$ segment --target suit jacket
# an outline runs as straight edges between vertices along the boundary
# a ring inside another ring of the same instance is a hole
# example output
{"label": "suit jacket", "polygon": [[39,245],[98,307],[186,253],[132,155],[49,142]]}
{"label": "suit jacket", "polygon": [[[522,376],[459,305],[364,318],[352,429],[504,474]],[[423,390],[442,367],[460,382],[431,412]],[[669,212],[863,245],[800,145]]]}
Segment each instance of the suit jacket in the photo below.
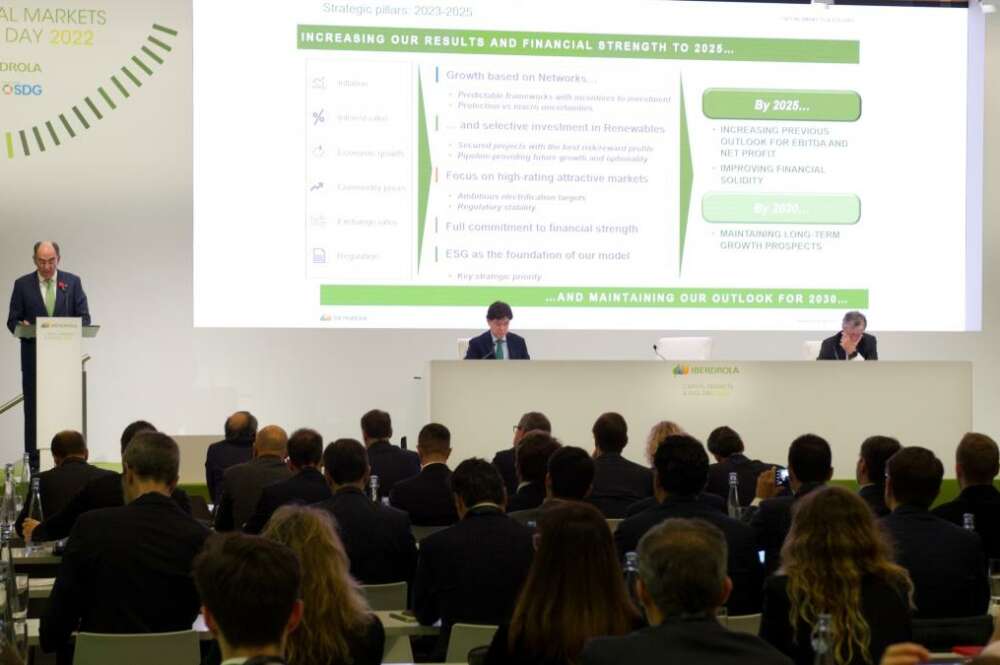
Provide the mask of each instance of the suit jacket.
{"label": "suit jacket", "polygon": [[[491,331],[486,332],[469,340],[469,346],[465,358],[474,360],[487,359],[495,359],[495,349]],[[508,332],[505,339],[505,353],[507,358],[511,360],[526,360],[530,358],[524,337]]]}
{"label": "suit jacket", "polygon": [[[879,663],[887,647],[893,644],[912,641],[911,617],[907,599],[904,592],[877,578],[870,576],[863,580],[861,590],[861,614],[868,623],[871,633],[869,647],[872,663]],[[796,665],[813,665],[815,658],[810,637],[812,626],[802,624],[793,628],[789,621],[790,603],[787,592],[787,576],[776,576],[768,579],[765,585],[760,637],[790,657]],[[856,649],[854,656],[846,665],[870,665]]]}
{"label": "suit jacket", "polygon": [[[32,272],[17,279],[14,283],[7,323],[8,330],[13,333],[18,323],[23,320],[31,324],[35,323],[36,318],[48,316],[41,290],[37,272]],[[56,298],[53,317],[81,317],[83,325],[91,325],[88,302],[80,278],[74,274],[58,270],[56,277],[55,292]],[[21,340],[21,342],[33,344],[35,340]]]}
{"label": "suit jacket", "polygon": [[404,581],[412,583],[417,561],[416,543],[410,528],[410,520],[406,513],[374,503],[359,489],[344,486],[327,499],[314,505],[329,512],[334,516],[340,536],[350,561],[352,576],[363,584],[383,584]]}
{"label": "suit jacket", "polygon": [[792,665],[790,660],[758,637],[748,634],[729,631],[714,618],[706,617],[669,618],[661,625],[643,629],[622,637],[598,637],[587,643],[581,656],[581,665],[659,665],[667,661],[695,665]]}
{"label": "suit jacket", "polygon": [[733,591],[728,602],[728,613],[734,615],[752,614],[760,611],[763,580],[763,569],[758,556],[758,549],[754,531],[748,526],[699,501],[694,497],[671,496],[665,499],[663,503],[625,520],[619,524],[614,536],[619,555],[623,559],[626,552],[635,551],[642,536],[653,527],[670,518],[698,518],[717,526],[725,535],[728,546],[728,573],[733,582]]}
{"label": "suit jacket", "polygon": [[963,514],[968,513],[974,514],[976,531],[982,537],[987,558],[1000,558],[1000,491],[991,485],[978,485],[964,488],[956,500],[940,505],[932,513],[960,527],[963,523]]}
{"label": "suit jacket", "polygon": [[[817,360],[847,360],[846,354],[844,350],[840,345],[842,335],[842,331],[836,334],[823,340]],[[875,336],[865,333],[864,332],[854,354],[851,354],[850,359],[854,358],[859,354],[867,361],[871,361],[878,360],[877,347],[877,340]]]}
{"label": "suit jacket", "polygon": [[859,488],[859,495],[871,508],[876,517],[883,517],[887,515],[891,512],[885,503],[884,494],[884,485],[869,484]]}
{"label": "suit jacket", "polygon": [[895,544],[897,562],[908,570],[914,585],[914,600],[917,618],[948,618],[974,616],[985,614],[989,598],[987,563],[981,539],[976,533],[967,531],[919,507],[903,505],[880,521]]}
{"label": "suit jacket", "polygon": [[518,512],[538,508],[542,505],[546,497],[546,490],[543,482],[531,482],[523,484],[511,498],[508,503],[507,512]]}
{"label": "suit jacket", "polygon": [[417,476],[420,472],[420,462],[418,454],[412,451],[404,450],[397,446],[393,445],[387,440],[382,440],[371,443],[368,449],[368,455],[371,475],[376,475],[379,479],[378,499],[389,496],[392,490],[398,482]]}
{"label": "suit jacket", "polygon": [[724,502],[728,500],[729,490],[729,474],[733,472],[737,473],[738,481],[738,496],[741,506],[748,506],[755,497],[757,478],[764,471],[769,469],[773,466],[781,466],[768,464],[759,460],[751,460],[741,453],[735,453],[722,461],[710,465],[706,492],[722,498]]}
{"label": "suit jacket", "polygon": [[756,534],[758,547],[765,551],[765,573],[769,575],[774,573],[780,565],[780,550],[791,527],[793,506],[798,499],[822,485],[817,483],[803,484],[796,495],[779,496],[762,501],[756,511],[752,513],[749,522]]}
{"label": "suit jacket", "polygon": [[317,468],[305,468],[283,481],[264,487],[253,513],[244,524],[244,532],[251,534],[260,534],[277,508],[287,504],[313,504],[330,498],[332,494],[323,474]]}
{"label": "suit jacket", "polygon": [[500,473],[504,481],[508,498],[512,497],[516,493],[518,484],[516,472],[515,449],[511,447],[495,453],[492,463]]}
{"label": "suit jacket", "polygon": [[[716,495],[706,492],[697,495],[697,501],[714,510],[727,514],[726,502]],[[651,508],[655,506],[659,505],[654,495],[640,501],[634,503],[629,506],[626,512],[625,518],[631,517]]]}
{"label": "suit jacket", "polygon": [[224,471],[221,489],[221,494],[214,521],[216,530],[221,532],[241,529],[254,512],[264,487],[287,479],[292,476],[292,472],[281,458],[270,456],[252,458],[249,462],[229,467]]}
{"label": "suit jacket", "polygon": [[200,600],[191,576],[192,563],[209,534],[208,530],[182,511],[172,499],[155,493],[147,493],[126,506],[92,511],[80,517],[69,539],[40,630],[41,647],[49,653],[64,645],[75,630],[103,633],[140,633],[188,630],[199,613]]}
{"label": "suit jacket", "polygon": [[248,462],[253,458],[253,443],[246,441],[237,441],[223,440],[212,444],[207,449],[205,465],[206,473],[206,480],[210,498],[213,503],[220,503],[224,472],[230,467]]}
{"label": "suit jacket", "polygon": [[[104,475],[115,475],[113,471],[105,470],[89,464],[85,460],[77,458],[68,458],[59,466],[38,474],[42,511],[42,516],[52,516],[62,511],[74,497],[91,479]],[[27,516],[30,505],[30,496],[25,501],[16,523],[17,534],[23,535],[22,526]]]}
{"label": "suit jacket", "polygon": [[595,472],[592,489],[588,501],[594,505],[609,519],[620,519],[626,516],[629,506],[638,501],[653,496],[653,475],[650,469],[625,459],[620,453],[603,453],[594,460]]}
{"label": "suit jacket", "polygon": [[[112,472],[108,474],[98,474],[87,483],[69,502],[61,511],[45,519],[32,533],[32,541],[41,542],[58,540],[68,537],[79,518],[84,514],[97,509],[120,507],[126,505],[122,485],[122,474]],[[191,515],[191,505],[189,497],[184,490],[175,489],[171,498],[186,515]]]}
{"label": "suit jacket", "polygon": [[434,463],[424,467],[417,476],[397,483],[390,493],[390,503],[395,507],[408,513],[410,521],[415,526],[447,526],[459,521],[450,485],[451,471],[445,463]]}

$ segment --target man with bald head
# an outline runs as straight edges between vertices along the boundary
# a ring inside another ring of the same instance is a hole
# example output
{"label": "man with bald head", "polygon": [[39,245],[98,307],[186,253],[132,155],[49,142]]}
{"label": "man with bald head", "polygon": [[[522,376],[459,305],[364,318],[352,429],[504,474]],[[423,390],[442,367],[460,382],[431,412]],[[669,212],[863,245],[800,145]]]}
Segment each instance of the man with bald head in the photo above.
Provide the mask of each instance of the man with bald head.
{"label": "man with bald head", "polygon": [[275,425],[269,425],[259,430],[253,445],[253,456],[250,461],[230,467],[224,473],[221,488],[221,495],[215,518],[215,528],[218,532],[240,530],[253,513],[262,493],[263,487],[291,478],[292,472],[286,464],[288,438],[285,430]]}
{"label": "man with bald head", "polygon": [[206,470],[206,482],[211,500],[216,503],[220,502],[223,476],[225,470],[232,466],[250,461],[253,454],[253,447],[257,431],[257,420],[249,411],[237,411],[226,419],[224,426],[224,440],[211,444],[207,450],[205,466]]}
{"label": "man with bald head", "polygon": [[[36,270],[17,279],[14,284],[7,323],[8,330],[13,334],[18,324],[34,325],[37,317],[80,317],[84,326],[91,324],[87,298],[79,276],[59,270],[60,250],[57,242],[41,241],[34,244],[33,257]],[[21,362],[25,425],[25,451],[31,454],[33,467],[37,470],[36,423],[36,384],[35,379],[36,357],[35,339],[21,339]]]}

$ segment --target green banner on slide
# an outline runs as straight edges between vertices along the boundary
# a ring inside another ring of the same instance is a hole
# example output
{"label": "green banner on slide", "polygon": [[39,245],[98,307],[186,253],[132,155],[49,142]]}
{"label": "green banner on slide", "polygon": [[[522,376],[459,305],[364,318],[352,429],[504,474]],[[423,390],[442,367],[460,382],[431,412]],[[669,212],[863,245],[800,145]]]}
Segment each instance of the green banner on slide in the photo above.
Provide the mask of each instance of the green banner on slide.
{"label": "green banner on slide", "polygon": [[746,288],[544,287],[439,286],[335,285],[322,285],[320,289],[321,306],[483,306],[496,300],[502,300],[515,307],[669,308],[741,309],[867,309],[868,289],[762,289]]}
{"label": "green banner on slide", "polygon": [[300,25],[296,28],[298,49],[427,53],[643,59],[787,62],[857,64],[859,60],[860,42],[852,40],[778,39],[772,38],[566,33],[341,26]]}

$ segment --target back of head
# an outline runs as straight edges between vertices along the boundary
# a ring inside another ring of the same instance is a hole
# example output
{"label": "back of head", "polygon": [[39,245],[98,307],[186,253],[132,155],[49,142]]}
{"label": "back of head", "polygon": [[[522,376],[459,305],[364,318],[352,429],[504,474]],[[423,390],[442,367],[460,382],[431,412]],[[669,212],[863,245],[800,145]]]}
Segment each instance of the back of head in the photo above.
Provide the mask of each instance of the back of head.
{"label": "back of head", "polygon": [[51,441],[51,453],[54,459],[61,460],[71,456],[78,457],[85,457],[88,452],[87,446],[83,436],[80,432],[69,430],[65,430],[56,434]]}
{"label": "back of head", "polygon": [[418,435],[418,442],[417,446],[422,455],[427,456],[446,456],[451,450],[450,441],[451,437],[450,432],[446,426],[436,423],[430,423],[422,428]]}
{"label": "back of head", "polygon": [[487,320],[513,319],[513,313],[509,304],[501,301],[495,301],[489,307],[487,313]]}
{"label": "back of head", "polygon": [[361,419],[361,427],[364,438],[371,440],[386,440],[391,438],[393,433],[390,414],[384,411],[374,409],[364,414]]}
{"label": "back of head", "polygon": [[816,434],[805,434],[796,438],[789,447],[788,460],[789,467],[800,483],[825,483],[830,479],[832,472],[832,456],[830,446],[826,440]]}
{"label": "back of head", "polygon": [[496,468],[491,464],[480,458],[470,458],[459,464],[452,474],[450,482],[452,492],[462,500],[467,509],[481,503],[490,503],[503,506],[506,499],[504,482]]}
{"label": "back of head", "polygon": [[639,575],[653,603],[666,618],[684,615],[705,615],[713,613],[722,601],[727,573],[728,546],[724,534],[715,526],[701,519],[667,519],[648,531],[638,543]]}
{"label": "back of head", "polygon": [[323,445],[322,436],[313,429],[302,428],[294,431],[287,443],[289,461],[297,468],[319,465],[323,454]]}
{"label": "back of head", "polygon": [[231,533],[210,537],[193,563],[193,577],[202,603],[213,617],[227,644],[233,648],[263,647],[281,642],[288,620],[299,597],[301,571],[298,559],[292,550],[285,546],[258,536]]}
{"label": "back of head", "polygon": [[1000,470],[1000,455],[996,441],[984,434],[971,432],[964,435],[956,451],[956,463],[960,466],[963,479],[967,485],[990,485]]}
{"label": "back of head", "polygon": [[154,425],[148,422],[143,420],[139,420],[131,423],[125,427],[120,438],[120,448],[123,455],[130,442],[139,432],[148,431],[157,431]]}
{"label": "back of head", "polygon": [[944,473],[943,465],[933,452],[925,448],[914,446],[909,446],[901,449],[889,459],[886,466],[891,495],[898,504],[914,506],[926,509],[930,508],[939,493]]}
{"label": "back of head", "polygon": [[523,432],[527,432],[535,430],[539,430],[550,434],[553,429],[549,420],[542,412],[528,412],[522,415],[516,427]]}
{"label": "back of head", "polygon": [[284,429],[276,425],[269,425],[259,430],[254,441],[254,448],[259,456],[264,455],[276,456],[283,458],[287,456],[288,436]]}
{"label": "back of head", "polygon": [[323,454],[323,464],[327,475],[336,485],[343,485],[362,481],[368,471],[369,466],[366,448],[355,439],[341,438],[329,444]]}
{"label": "back of head", "polygon": [[592,486],[595,473],[595,466],[592,458],[586,451],[580,448],[571,446],[565,446],[558,449],[549,457],[547,470],[551,481],[552,495],[557,498],[572,500],[581,500],[586,497]]}
{"label": "back of head", "polygon": [[678,424],[672,421],[660,421],[651,428],[647,436],[646,443],[646,457],[652,465],[656,450],[665,439],[670,436],[687,433]]}
{"label": "back of head", "polygon": [[142,431],[136,435],[128,446],[123,457],[123,462],[126,468],[140,479],[159,483],[163,485],[172,486],[177,482],[178,477],[180,453],[176,442],[168,435],[152,431]]}
{"label": "back of head", "polygon": [[897,439],[887,436],[876,435],[867,438],[862,444],[860,451],[860,457],[864,461],[868,474],[869,482],[878,486],[884,486],[885,480],[885,471],[887,460],[902,448],[901,444]]}
{"label": "back of head", "polygon": [[679,496],[694,496],[703,491],[708,481],[709,458],[702,444],[692,436],[684,434],[667,437],[655,452],[654,465],[660,487],[669,494]]}
{"label": "back of head", "polygon": [[225,439],[231,442],[243,444],[249,444],[254,442],[257,432],[258,423],[256,418],[249,411],[238,411],[231,415],[226,421],[224,427]]}
{"label": "back of head", "polygon": [[522,482],[534,482],[539,483],[544,482],[548,461],[550,457],[560,446],[559,442],[549,434],[541,431],[531,431],[526,434],[519,443],[516,449],[515,458],[516,467],[519,478]]}
{"label": "back of head", "polygon": [[628,442],[627,425],[625,420],[619,413],[607,412],[598,417],[592,428],[596,448],[605,453],[620,453]]}
{"label": "back of head", "polygon": [[744,444],[739,434],[734,430],[727,426],[720,426],[713,430],[710,434],[707,440],[707,449],[714,455],[720,458],[726,458],[732,455],[744,452]]}

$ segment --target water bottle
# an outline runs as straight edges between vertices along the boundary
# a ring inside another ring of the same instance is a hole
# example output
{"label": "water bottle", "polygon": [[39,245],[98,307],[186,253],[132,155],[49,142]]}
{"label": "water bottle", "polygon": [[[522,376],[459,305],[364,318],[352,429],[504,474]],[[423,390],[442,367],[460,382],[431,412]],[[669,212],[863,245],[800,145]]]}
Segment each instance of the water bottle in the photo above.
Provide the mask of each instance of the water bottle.
{"label": "water bottle", "polygon": [[13,536],[15,522],[17,517],[15,485],[14,478],[14,465],[8,462],[5,466],[5,481],[3,498],[0,504],[0,538],[3,538],[5,542],[9,542]]}
{"label": "water bottle", "polygon": [[379,485],[379,477],[376,475],[371,475],[369,481],[369,489],[370,497],[373,502],[378,503]]}
{"label": "water bottle", "polygon": [[831,616],[828,614],[820,614],[817,618],[811,636],[811,645],[815,655],[814,660],[814,665],[831,665],[834,663],[833,654],[833,645],[831,623]]}
{"label": "water bottle", "polygon": [[970,531],[975,531],[975,519],[974,514],[970,513],[963,513],[963,528]]}
{"label": "water bottle", "polygon": [[27,499],[27,496],[31,481],[32,476],[31,461],[31,457],[29,453],[24,453],[22,461],[22,465],[20,479],[16,486],[17,494],[17,509],[19,513]]}
{"label": "water bottle", "polygon": [[[29,497],[29,502],[28,506],[27,519],[31,519],[40,523],[44,521],[43,508],[40,493],[39,478],[36,477],[31,480],[31,489]],[[28,543],[27,548],[29,552],[34,551],[36,546],[32,543]]]}
{"label": "water bottle", "polygon": [[643,613],[643,607],[640,602],[636,588],[636,582],[639,576],[639,560],[638,553],[634,551],[630,551],[625,554],[625,559],[624,574],[627,591],[631,599],[637,610]]}
{"label": "water bottle", "polygon": [[729,488],[727,502],[727,510],[729,517],[736,519],[740,519],[741,509],[738,493],[738,485],[739,481],[737,472],[729,472]]}

